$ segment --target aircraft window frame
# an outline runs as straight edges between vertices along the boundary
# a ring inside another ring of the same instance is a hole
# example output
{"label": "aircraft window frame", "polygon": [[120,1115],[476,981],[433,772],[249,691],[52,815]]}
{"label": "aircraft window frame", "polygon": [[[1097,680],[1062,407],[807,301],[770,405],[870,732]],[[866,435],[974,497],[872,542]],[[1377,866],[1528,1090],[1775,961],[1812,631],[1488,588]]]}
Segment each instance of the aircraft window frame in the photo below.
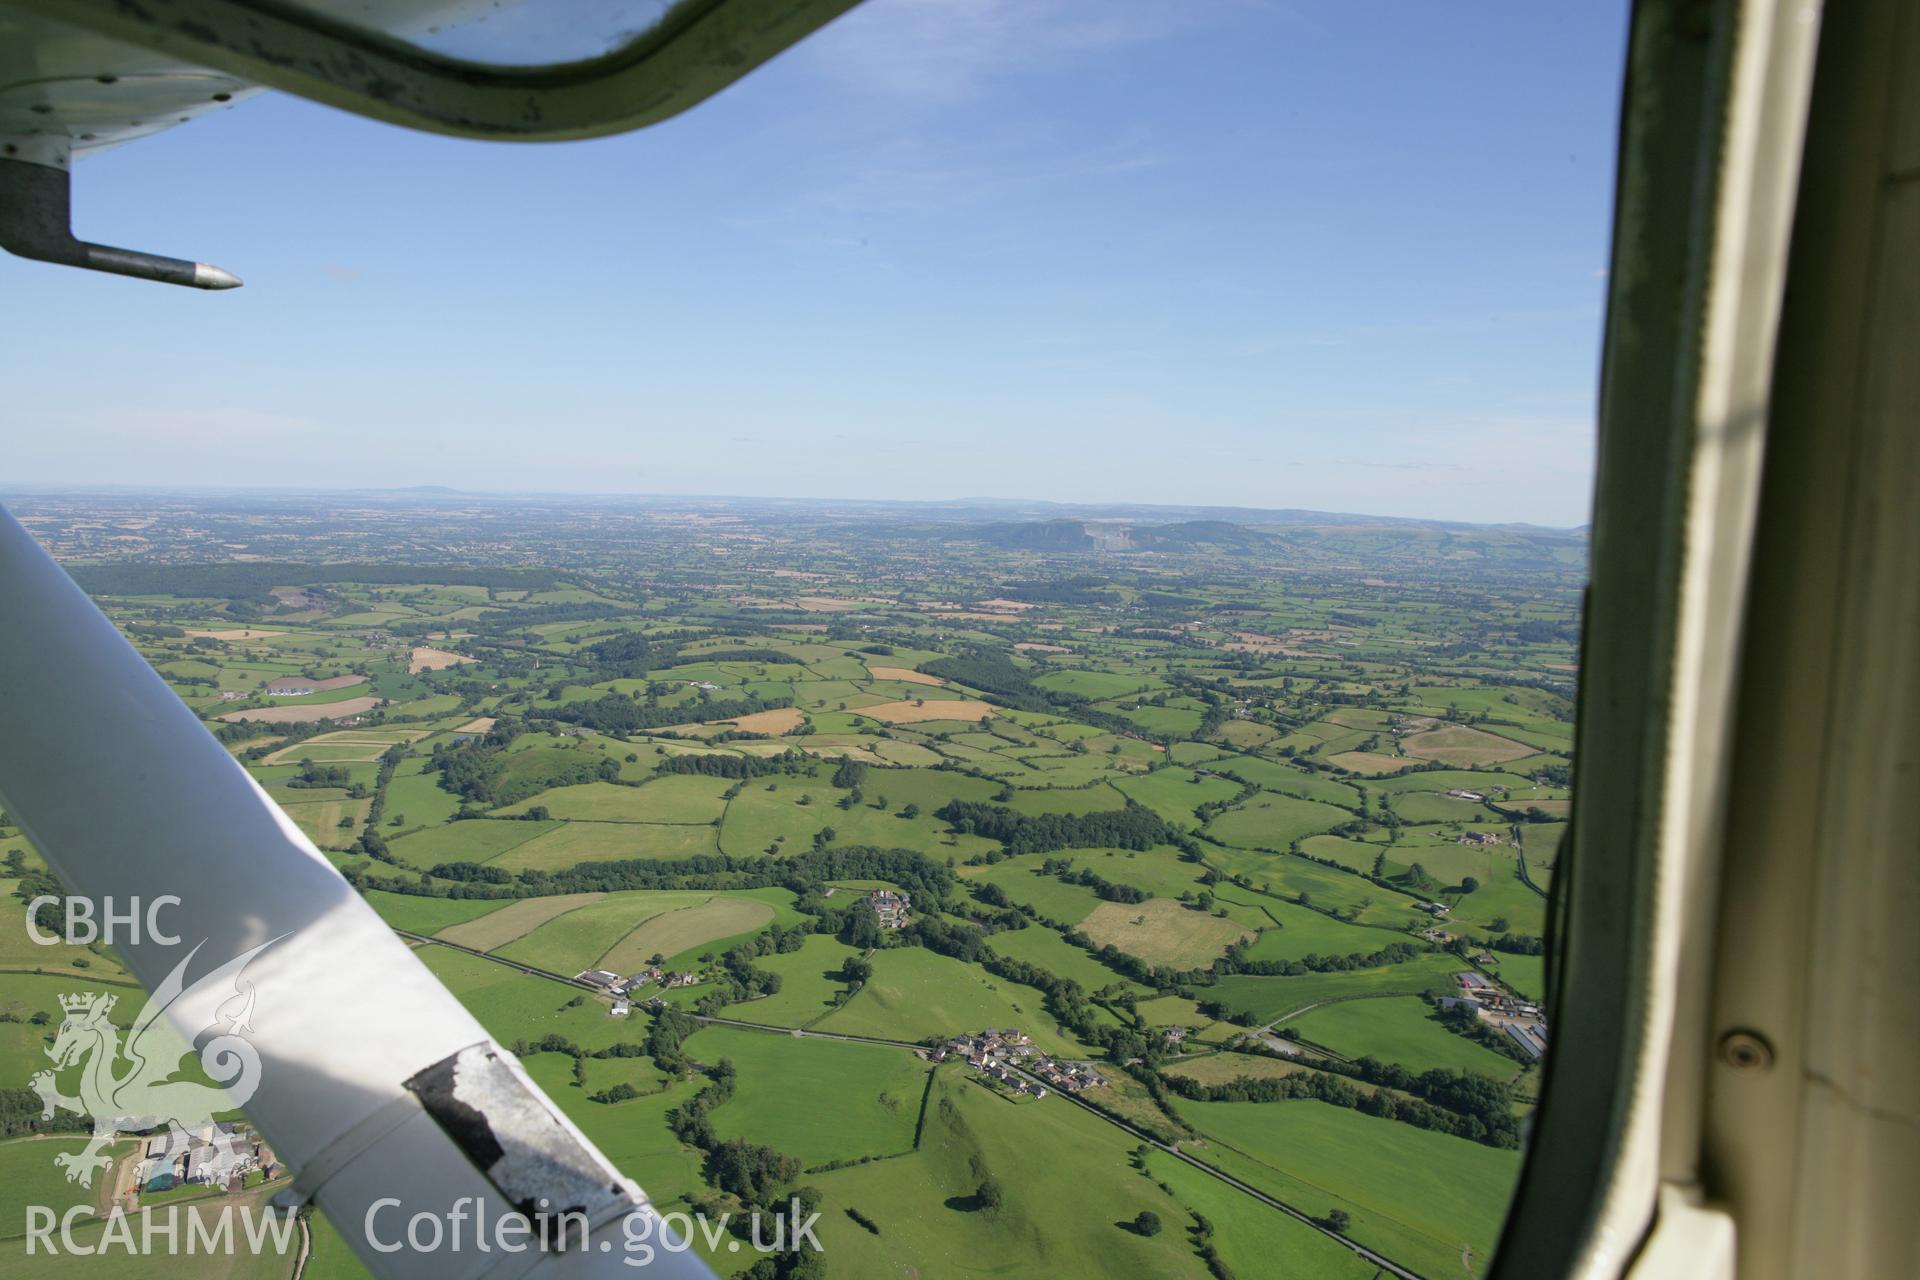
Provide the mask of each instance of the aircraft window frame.
{"label": "aircraft window frame", "polygon": [[[1625,80],[1601,403],[1589,594],[1583,629],[1573,821],[1554,879],[1547,984],[1556,1017],[1537,1118],[1492,1271],[1495,1278],[1619,1272],[1640,1245],[1661,1175],[1687,1172],[1658,1151],[1662,1094],[1705,1062],[1698,1045],[1673,1029],[1676,992],[1703,962],[1678,955],[1676,900],[1712,855],[1705,840],[1678,840],[1669,816],[1712,791],[1687,765],[1712,765],[1725,722],[1686,724],[1688,681],[1715,647],[1735,648],[1763,420],[1745,423],[1750,440],[1702,444],[1737,425],[1740,403],[1713,404],[1716,382],[1761,376],[1770,365],[1787,233],[1767,224],[1745,246],[1728,239],[1727,204],[1777,198],[1785,165],[1788,214],[1800,135],[1763,137],[1751,116],[1804,115],[1814,31],[1789,38],[1796,7],[1774,0],[1636,0]],[[429,131],[502,141],[599,137],[660,121],[694,105],[851,7],[858,0],[710,0],[682,5],[634,45],[596,59],[544,67],[495,67],[447,57],[302,12],[247,0],[167,0],[158,19],[133,16],[115,0],[14,0],[16,7],[377,119]],[[1686,652],[1692,589],[1714,572],[1722,616]],[[1739,450],[1731,477],[1703,479],[1703,452]],[[1752,315],[1728,318],[1728,301],[1753,303]],[[1684,945],[1711,951],[1710,927]]]}
{"label": "aircraft window frame", "polygon": [[1557,1017],[1534,1126],[1491,1276],[1622,1275],[1639,1260],[1654,1274],[1715,1274],[1729,1225],[1723,1213],[1698,1207],[1698,1127],[1711,1039],[1707,1008],[1726,769],[1732,750],[1729,711],[1740,643],[1770,382],[1818,26],[1807,6],[1767,0],[1636,0],[1629,39],[1603,362],[1588,602],[1584,612],[1572,823],[1553,878],[1547,984]]}
{"label": "aircraft window frame", "polygon": [[502,141],[545,141],[588,138],[624,132],[665,120],[701,102],[854,6],[859,0],[683,0],[630,44],[595,58],[540,66],[489,64],[448,56],[302,7],[277,5],[270,0],[167,0],[133,7],[114,0],[14,0],[13,8],[313,100],[393,124],[444,134]]}

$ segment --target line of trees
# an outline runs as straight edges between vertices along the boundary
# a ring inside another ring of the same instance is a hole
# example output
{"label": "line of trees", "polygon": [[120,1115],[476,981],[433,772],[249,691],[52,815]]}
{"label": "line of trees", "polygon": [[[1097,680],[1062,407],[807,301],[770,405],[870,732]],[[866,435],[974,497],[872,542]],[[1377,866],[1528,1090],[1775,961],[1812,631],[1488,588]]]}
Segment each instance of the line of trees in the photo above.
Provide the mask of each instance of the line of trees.
{"label": "line of trees", "polygon": [[1007,807],[978,801],[952,800],[935,811],[935,817],[948,823],[955,833],[978,835],[1000,843],[1008,856],[1073,848],[1113,848],[1143,851],[1160,844],[1184,844],[1187,838],[1153,811],[1130,801],[1123,809],[1080,814],[1025,815]]}
{"label": "line of trees", "polygon": [[[1507,1084],[1484,1076],[1438,1068],[1416,1075],[1397,1064],[1382,1063],[1368,1056],[1348,1065],[1335,1062],[1278,1077],[1242,1077],[1209,1085],[1179,1074],[1163,1076],[1165,1083],[1181,1096],[1200,1101],[1269,1102],[1296,1099],[1311,1099],[1502,1148],[1517,1149],[1520,1144],[1519,1127],[1512,1113],[1512,1094]],[[1345,1077],[1376,1087],[1362,1090]]]}
{"label": "line of trees", "polygon": [[1246,942],[1236,941],[1228,946],[1222,959],[1215,964],[1216,972],[1261,975],[1299,976],[1306,973],[1322,973],[1374,968],[1409,962],[1437,950],[1427,945],[1396,941],[1370,953],[1355,952],[1340,956],[1311,953],[1290,961],[1248,959]]}

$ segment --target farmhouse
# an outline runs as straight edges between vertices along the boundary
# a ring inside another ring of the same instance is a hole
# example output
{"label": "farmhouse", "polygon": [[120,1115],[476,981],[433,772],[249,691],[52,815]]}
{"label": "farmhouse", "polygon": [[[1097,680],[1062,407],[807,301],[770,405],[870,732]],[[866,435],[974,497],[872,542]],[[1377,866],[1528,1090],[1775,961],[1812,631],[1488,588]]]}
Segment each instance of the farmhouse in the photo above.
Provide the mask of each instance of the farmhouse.
{"label": "farmhouse", "polygon": [[892,929],[901,929],[909,922],[910,894],[882,889],[869,894],[862,900],[873,909],[882,927]]}
{"label": "farmhouse", "polygon": [[620,975],[602,970],[587,970],[575,975],[574,980],[610,992],[616,990],[623,981]]}
{"label": "farmhouse", "polygon": [[315,692],[315,682],[310,678],[299,676],[282,676],[265,683],[264,691],[267,696],[278,697],[305,696]]}
{"label": "farmhouse", "polygon": [[232,1121],[201,1125],[193,1130],[173,1129],[148,1139],[135,1170],[135,1184],[146,1191],[163,1191],[179,1184],[212,1182],[219,1174],[231,1177],[272,1165],[273,1155],[251,1132]]}
{"label": "farmhouse", "polygon": [[1481,793],[1463,789],[1450,789],[1445,794],[1450,797],[1478,803],[1485,801],[1485,796]]}
{"label": "farmhouse", "polygon": [[661,983],[665,975],[659,967],[650,966],[640,972],[627,978],[617,987],[622,994],[631,992],[650,983]]}
{"label": "farmhouse", "polygon": [[1500,834],[1493,832],[1468,831],[1461,834],[1458,839],[1459,843],[1478,846],[1487,846],[1498,845],[1502,842]]}

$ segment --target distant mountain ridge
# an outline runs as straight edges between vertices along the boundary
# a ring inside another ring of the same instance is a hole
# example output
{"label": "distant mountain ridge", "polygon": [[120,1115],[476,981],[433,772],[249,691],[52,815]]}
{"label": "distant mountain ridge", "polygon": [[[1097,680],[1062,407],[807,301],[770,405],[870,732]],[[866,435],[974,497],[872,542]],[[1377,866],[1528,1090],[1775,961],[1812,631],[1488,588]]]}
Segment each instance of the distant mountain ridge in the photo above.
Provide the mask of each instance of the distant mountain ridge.
{"label": "distant mountain ridge", "polygon": [[1248,551],[1275,544],[1273,536],[1245,526],[1219,520],[1202,520],[1157,524],[1137,524],[1058,519],[1042,521],[1010,522],[984,526],[966,535],[1004,549],[1048,551],[1103,550],[1108,551],[1213,549],[1231,551]]}
{"label": "distant mountain ridge", "polygon": [[94,488],[13,483],[0,492],[0,500],[97,497],[122,500],[139,495],[233,509],[287,510],[316,505],[330,507],[343,499],[373,507],[406,506],[646,512],[681,512],[807,520],[916,522],[941,525],[973,525],[1005,530],[1027,525],[1060,526],[1053,534],[1011,535],[1062,539],[1079,547],[1069,526],[1078,526],[1093,545],[1101,545],[1110,526],[1163,531],[1143,537],[1185,539],[1189,545],[1256,545],[1259,531],[1298,528],[1502,532],[1585,541],[1590,531],[1586,525],[1570,528],[1515,522],[1489,523],[1305,509],[1134,503],[1067,503],[1044,500],[979,497],[938,500],[479,491],[432,484],[404,487],[349,489],[253,487],[105,486]]}

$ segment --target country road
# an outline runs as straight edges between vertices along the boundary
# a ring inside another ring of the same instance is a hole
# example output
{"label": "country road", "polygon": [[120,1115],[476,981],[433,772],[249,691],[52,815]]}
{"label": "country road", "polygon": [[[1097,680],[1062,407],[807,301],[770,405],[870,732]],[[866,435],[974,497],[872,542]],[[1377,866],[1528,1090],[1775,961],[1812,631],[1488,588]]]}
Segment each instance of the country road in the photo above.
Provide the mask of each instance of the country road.
{"label": "country road", "polygon": [[[1054,1094],[1134,1137],[1307,1226],[1349,1250],[1364,1261],[1401,1280],[1426,1280],[1419,1273],[1407,1268],[1328,1227],[1310,1215],[1175,1147],[1161,1142],[1129,1124],[1062,1090]],[[926,1049],[924,1044],[873,1037],[789,1028],[700,1015],[689,1015],[702,1023],[746,1029],[773,1035],[874,1044],[916,1051]],[[576,989],[599,993],[599,989],[560,974],[417,933],[395,929],[400,936],[425,944],[444,946]],[[1035,1084],[1043,1082],[1023,1071]]]}

